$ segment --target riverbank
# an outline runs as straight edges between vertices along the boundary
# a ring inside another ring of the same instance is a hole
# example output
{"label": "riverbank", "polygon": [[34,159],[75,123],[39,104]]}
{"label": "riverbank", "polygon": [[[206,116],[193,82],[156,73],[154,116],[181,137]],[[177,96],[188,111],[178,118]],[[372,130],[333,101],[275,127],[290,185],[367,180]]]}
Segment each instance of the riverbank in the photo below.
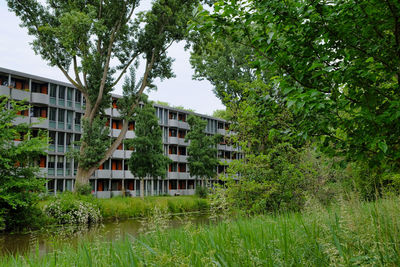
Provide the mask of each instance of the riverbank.
{"label": "riverbank", "polygon": [[[136,197],[116,197],[108,199],[98,199],[84,196],[82,197],[76,197],[95,204],[100,209],[100,213],[104,221],[105,220],[119,220],[131,218],[136,218],[150,216],[156,212],[175,214],[181,213],[207,211],[209,208],[209,202],[207,199],[203,199],[196,196],[151,196],[142,198]],[[39,202],[38,206],[42,211],[45,206],[56,200],[55,196]]]}
{"label": "riverbank", "polygon": [[0,266],[127,266],[210,266],[214,265],[231,266],[256,266],[295,265],[316,266],[339,265],[388,265],[395,266],[400,264],[400,200],[396,198],[380,200],[374,203],[367,203],[356,200],[341,202],[335,206],[327,209],[315,204],[309,204],[304,212],[236,219],[231,221],[226,221],[207,226],[194,226],[190,224],[178,229],[155,228],[153,232],[134,238],[125,235],[121,240],[109,242],[103,240],[81,241],[77,247],[66,245],[56,248],[53,252],[41,257],[35,252],[23,256],[17,255],[0,258]]}

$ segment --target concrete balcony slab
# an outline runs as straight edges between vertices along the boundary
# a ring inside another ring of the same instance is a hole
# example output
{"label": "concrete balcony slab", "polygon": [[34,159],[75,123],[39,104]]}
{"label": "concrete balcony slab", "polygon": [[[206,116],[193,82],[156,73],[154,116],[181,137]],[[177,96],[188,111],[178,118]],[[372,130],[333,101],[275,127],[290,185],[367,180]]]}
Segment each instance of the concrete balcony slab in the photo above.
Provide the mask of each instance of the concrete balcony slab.
{"label": "concrete balcony slab", "polygon": [[29,101],[30,99],[30,93],[31,92],[18,89],[11,89],[11,98],[15,100],[25,100]]}
{"label": "concrete balcony slab", "polygon": [[179,143],[178,139],[180,138],[174,137],[169,137],[168,139],[168,143],[171,144],[178,144]]}
{"label": "concrete balcony slab", "polygon": [[105,114],[109,116],[111,116],[111,108],[107,108],[106,110],[105,108]]}
{"label": "concrete balcony slab", "polygon": [[179,122],[178,120],[170,119],[169,118],[168,125],[170,127],[175,127],[179,128]]}
{"label": "concrete balcony slab", "polygon": [[7,86],[0,85],[0,95],[8,96],[9,98],[10,94],[10,88]]}
{"label": "concrete balcony slab", "polygon": [[111,191],[97,191],[96,193],[96,197],[102,199],[112,198],[111,197]]}
{"label": "concrete balcony slab", "polygon": [[128,170],[129,171],[124,171],[125,173],[125,178],[128,178],[133,179],[134,177],[132,173]]}
{"label": "concrete balcony slab", "polygon": [[49,103],[49,96],[48,94],[36,93],[32,93],[31,101],[32,103],[36,103],[48,105]]}
{"label": "concrete balcony slab", "polygon": [[128,130],[126,134],[125,138],[130,139],[136,138],[135,137],[135,132],[134,131],[130,131]]}
{"label": "concrete balcony slab", "polygon": [[179,179],[179,173],[177,172],[168,172],[167,176],[168,176],[169,179]]}
{"label": "concrete balcony slab", "polygon": [[178,127],[184,129],[189,130],[189,128],[190,128],[188,123],[187,122],[179,121]]}
{"label": "concrete balcony slab", "polygon": [[116,178],[119,179],[124,178],[124,171],[122,170],[112,170],[111,173],[112,171],[111,175],[112,173],[112,178]]}
{"label": "concrete balcony slab", "polygon": [[121,131],[120,129],[113,129],[111,130],[112,134],[112,137],[118,137]]}
{"label": "concrete balcony slab", "polygon": [[30,118],[27,116],[20,116],[16,117],[13,121],[13,124],[18,124],[25,123],[29,124],[30,122]]}
{"label": "concrete balcony slab", "polygon": [[117,111],[119,110],[114,108],[113,107],[112,112],[113,117],[120,117],[121,115],[119,111]]}
{"label": "concrete balcony slab", "polygon": [[123,159],[125,155],[124,150],[115,150],[112,155],[113,158],[119,158]]}
{"label": "concrete balcony slab", "polygon": [[48,129],[49,127],[49,120],[47,118],[43,118],[31,117],[31,121],[30,121],[32,125],[32,128],[41,128]]}
{"label": "concrete balcony slab", "polygon": [[179,156],[175,154],[169,154],[168,156],[172,161],[177,162],[179,161]]}
{"label": "concrete balcony slab", "polygon": [[111,177],[111,170],[97,170],[95,173],[96,177],[99,178],[103,178],[110,179]]}

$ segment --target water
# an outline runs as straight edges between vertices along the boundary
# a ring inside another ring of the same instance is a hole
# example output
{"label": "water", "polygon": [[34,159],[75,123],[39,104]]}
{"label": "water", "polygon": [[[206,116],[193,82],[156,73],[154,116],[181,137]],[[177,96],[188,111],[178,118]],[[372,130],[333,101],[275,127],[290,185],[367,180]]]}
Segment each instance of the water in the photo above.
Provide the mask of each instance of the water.
{"label": "water", "polygon": [[43,255],[53,250],[55,246],[66,244],[70,244],[76,246],[80,240],[102,240],[111,241],[121,239],[128,235],[134,237],[141,233],[145,233],[158,228],[176,228],[189,223],[197,225],[209,223],[209,218],[207,214],[194,213],[185,215],[164,216],[160,218],[130,219],[121,221],[111,221],[89,227],[85,226],[77,227],[55,227],[40,231],[23,234],[0,234],[0,255],[9,254],[22,254],[31,252],[35,253],[38,248],[39,254]]}

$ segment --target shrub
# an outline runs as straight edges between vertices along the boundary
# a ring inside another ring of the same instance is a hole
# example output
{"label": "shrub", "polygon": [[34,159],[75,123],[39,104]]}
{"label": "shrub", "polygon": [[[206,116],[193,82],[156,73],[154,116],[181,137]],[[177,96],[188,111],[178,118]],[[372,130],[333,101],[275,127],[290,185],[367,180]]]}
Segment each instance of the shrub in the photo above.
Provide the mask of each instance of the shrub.
{"label": "shrub", "polygon": [[68,192],[62,194],[58,197],[52,202],[44,208],[45,213],[51,218],[55,220],[58,224],[88,224],[100,222],[102,218],[101,215],[100,210],[93,200],[88,202],[89,198],[80,198],[73,194]]}
{"label": "shrub", "polygon": [[89,184],[81,184],[77,183],[76,186],[76,192],[80,195],[91,195],[92,189],[91,185]]}
{"label": "shrub", "polygon": [[196,186],[195,193],[195,195],[201,198],[206,198],[208,195],[209,191],[207,187],[200,186]]}

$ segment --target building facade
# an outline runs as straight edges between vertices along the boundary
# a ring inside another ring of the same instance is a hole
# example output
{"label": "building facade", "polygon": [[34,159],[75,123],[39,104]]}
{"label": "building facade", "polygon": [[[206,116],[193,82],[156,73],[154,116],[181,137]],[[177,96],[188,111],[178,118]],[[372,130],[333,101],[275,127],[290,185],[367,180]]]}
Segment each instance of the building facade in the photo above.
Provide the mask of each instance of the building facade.
{"label": "building facade", "polygon": [[[85,100],[80,92],[70,84],[7,69],[0,68],[0,95],[4,95],[16,100],[25,100],[31,107],[21,113],[14,123],[32,123],[33,135],[41,129],[47,130],[50,141],[47,156],[40,157],[39,166],[41,171],[47,178],[46,186],[49,193],[54,193],[73,190],[77,166],[77,162],[66,157],[66,153],[72,148],[74,141],[79,141],[82,133],[81,119],[84,112]],[[187,148],[188,144],[185,140],[185,136],[189,128],[187,117],[191,114],[201,117],[207,121],[206,133],[212,135],[218,133],[224,135],[228,135],[228,124],[224,120],[162,105],[154,104],[160,127],[162,128],[163,136],[164,153],[172,160],[165,179],[145,178],[145,195],[177,194],[184,195],[194,194],[196,185],[195,178],[190,176],[187,161]],[[121,195],[123,189],[132,196],[140,196],[140,181],[128,170],[127,161],[133,151],[121,144],[109,159],[97,169],[90,181],[93,192],[98,198],[106,198]],[[112,95],[112,106],[104,111],[108,119],[107,125],[110,129],[110,138],[117,138],[122,128],[122,122],[116,103],[120,96]],[[218,146],[218,156],[221,161],[227,163],[242,156],[238,148],[222,142]],[[135,123],[131,121],[125,138],[135,138]],[[217,167],[217,173],[222,175],[226,170],[226,166],[222,164]],[[218,182],[217,179],[209,182],[214,183]]]}

